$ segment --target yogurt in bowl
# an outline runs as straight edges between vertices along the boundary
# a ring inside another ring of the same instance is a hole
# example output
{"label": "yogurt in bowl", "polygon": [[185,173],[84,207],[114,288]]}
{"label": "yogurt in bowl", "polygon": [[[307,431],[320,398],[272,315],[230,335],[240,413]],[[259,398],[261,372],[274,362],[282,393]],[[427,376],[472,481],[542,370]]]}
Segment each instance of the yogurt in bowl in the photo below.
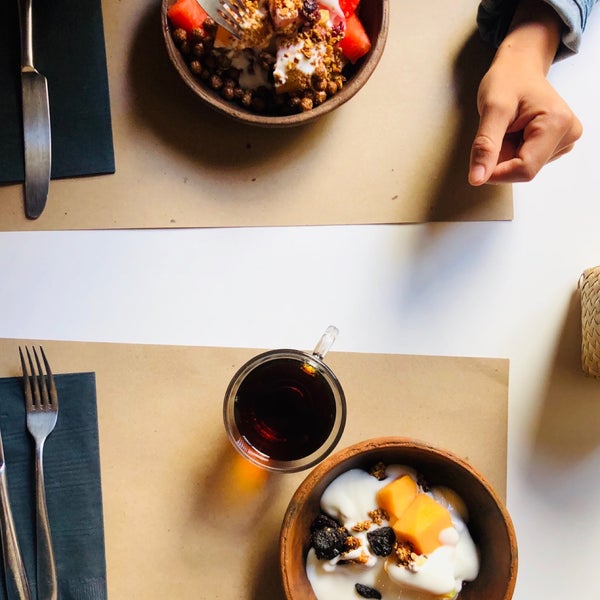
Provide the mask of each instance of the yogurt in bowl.
{"label": "yogurt in bowl", "polygon": [[378,463],[370,472],[360,469],[352,469],[343,473],[330,483],[321,497],[322,514],[312,523],[311,544],[306,561],[307,576],[318,600],[342,600],[353,597],[377,598],[387,600],[455,599],[466,581],[474,581],[479,571],[479,552],[468,530],[468,516],[465,503],[457,494],[445,487],[430,487],[413,468],[402,465],[385,466]]}

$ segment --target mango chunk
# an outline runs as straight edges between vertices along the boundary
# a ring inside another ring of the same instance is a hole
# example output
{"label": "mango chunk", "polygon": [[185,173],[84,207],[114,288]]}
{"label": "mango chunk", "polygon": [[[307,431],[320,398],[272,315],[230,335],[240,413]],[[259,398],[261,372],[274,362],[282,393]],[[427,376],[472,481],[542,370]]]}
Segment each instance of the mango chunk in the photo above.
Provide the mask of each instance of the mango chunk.
{"label": "mango chunk", "polygon": [[452,526],[450,514],[448,510],[428,495],[419,493],[402,514],[392,525],[398,540],[410,542],[418,554],[429,554],[442,545],[440,541],[440,535],[443,530]]}
{"label": "mango chunk", "polygon": [[380,489],[377,494],[377,501],[379,506],[387,512],[390,517],[390,521],[393,522],[401,516],[418,494],[418,488],[416,483],[410,475],[403,475]]}

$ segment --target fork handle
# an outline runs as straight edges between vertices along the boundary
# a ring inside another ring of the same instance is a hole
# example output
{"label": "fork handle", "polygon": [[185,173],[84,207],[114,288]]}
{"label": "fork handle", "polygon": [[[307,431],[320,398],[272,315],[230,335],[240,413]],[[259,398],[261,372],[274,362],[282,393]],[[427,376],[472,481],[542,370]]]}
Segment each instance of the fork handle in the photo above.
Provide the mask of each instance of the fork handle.
{"label": "fork handle", "polygon": [[0,530],[2,533],[2,545],[7,591],[10,598],[17,598],[20,600],[31,600],[31,595],[26,573],[19,548],[15,527],[9,501],[6,477],[3,467],[0,473]]}
{"label": "fork handle", "polygon": [[36,445],[35,475],[36,483],[36,541],[37,575],[37,591],[39,600],[58,600],[56,568],[47,508],[43,467],[43,443]]}

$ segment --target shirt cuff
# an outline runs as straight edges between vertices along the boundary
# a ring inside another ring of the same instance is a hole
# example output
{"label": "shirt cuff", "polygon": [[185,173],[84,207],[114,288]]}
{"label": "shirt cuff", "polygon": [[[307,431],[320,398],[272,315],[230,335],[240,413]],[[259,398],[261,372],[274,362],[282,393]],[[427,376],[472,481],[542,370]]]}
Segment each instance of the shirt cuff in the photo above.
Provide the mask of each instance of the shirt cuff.
{"label": "shirt cuff", "polygon": [[[478,8],[477,21],[479,31],[483,39],[497,48],[506,35],[518,4],[518,0],[482,0]],[[579,51],[582,36],[589,10],[585,10],[580,4],[571,0],[545,0],[557,13],[565,25],[562,36],[562,42],[557,54],[557,59],[563,58]]]}

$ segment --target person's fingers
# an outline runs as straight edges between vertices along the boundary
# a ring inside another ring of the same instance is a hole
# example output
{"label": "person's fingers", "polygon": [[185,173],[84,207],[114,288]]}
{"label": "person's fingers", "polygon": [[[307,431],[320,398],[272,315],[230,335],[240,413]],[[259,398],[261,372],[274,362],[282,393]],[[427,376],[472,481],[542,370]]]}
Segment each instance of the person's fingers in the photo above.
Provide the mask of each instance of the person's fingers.
{"label": "person's fingers", "polygon": [[498,107],[484,106],[481,110],[479,127],[471,147],[469,174],[469,181],[471,185],[477,186],[486,183],[493,172],[499,158],[502,148],[503,140],[510,123],[512,115]]}
{"label": "person's fingers", "polygon": [[576,142],[580,139],[583,134],[583,127],[578,118],[574,115],[572,115],[572,119],[569,126],[568,130],[555,150],[550,160],[553,160],[568,153],[573,149]]}
{"label": "person's fingers", "polygon": [[540,171],[542,167],[550,161],[565,148],[573,144],[581,136],[581,128],[578,119],[570,112],[568,115],[553,114],[551,118],[545,115],[537,116],[526,126],[523,136],[524,142],[518,151],[526,166],[529,173],[524,173],[525,176],[533,177]]}
{"label": "person's fingers", "polygon": [[554,153],[549,162],[553,161],[563,156],[568,153],[574,148],[575,144],[574,142],[570,144],[561,148]]}
{"label": "person's fingers", "polygon": [[512,183],[517,183],[530,181],[535,174],[531,176],[529,167],[522,159],[517,157],[500,163],[496,166],[487,183],[491,184]]}
{"label": "person's fingers", "polygon": [[[536,171],[520,157],[516,157],[500,162],[495,168],[487,183],[492,184],[528,182],[532,180],[542,167]],[[551,162],[568,153],[574,148],[575,144],[573,143],[558,150],[549,158],[547,162]]]}
{"label": "person's fingers", "polygon": [[518,151],[518,156],[521,160],[518,168],[519,181],[529,181],[534,178],[546,163],[549,162],[559,145],[563,137],[564,132],[548,125],[547,120],[543,117],[538,116],[531,121],[525,128],[523,136],[523,142]]}
{"label": "person's fingers", "polygon": [[523,131],[517,131],[513,132],[510,132],[505,135],[503,140],[501,149],[497,163],[499,164],[509,160],[518,156],[519,149],[523,143]]}
{"label": "person's fingers", "polygon": [[582,126],[578,119],[571,113],[568,122],[557,119],[549,120],[543,115],[535,118],[527,125],[522,133],[522,143],[518,145],[518,137],[506,136],[498,163],[488,181],[490,183],[506,183],[531,181],[547,163],[556,159],[572,150],[575,143],[582,135]]}

